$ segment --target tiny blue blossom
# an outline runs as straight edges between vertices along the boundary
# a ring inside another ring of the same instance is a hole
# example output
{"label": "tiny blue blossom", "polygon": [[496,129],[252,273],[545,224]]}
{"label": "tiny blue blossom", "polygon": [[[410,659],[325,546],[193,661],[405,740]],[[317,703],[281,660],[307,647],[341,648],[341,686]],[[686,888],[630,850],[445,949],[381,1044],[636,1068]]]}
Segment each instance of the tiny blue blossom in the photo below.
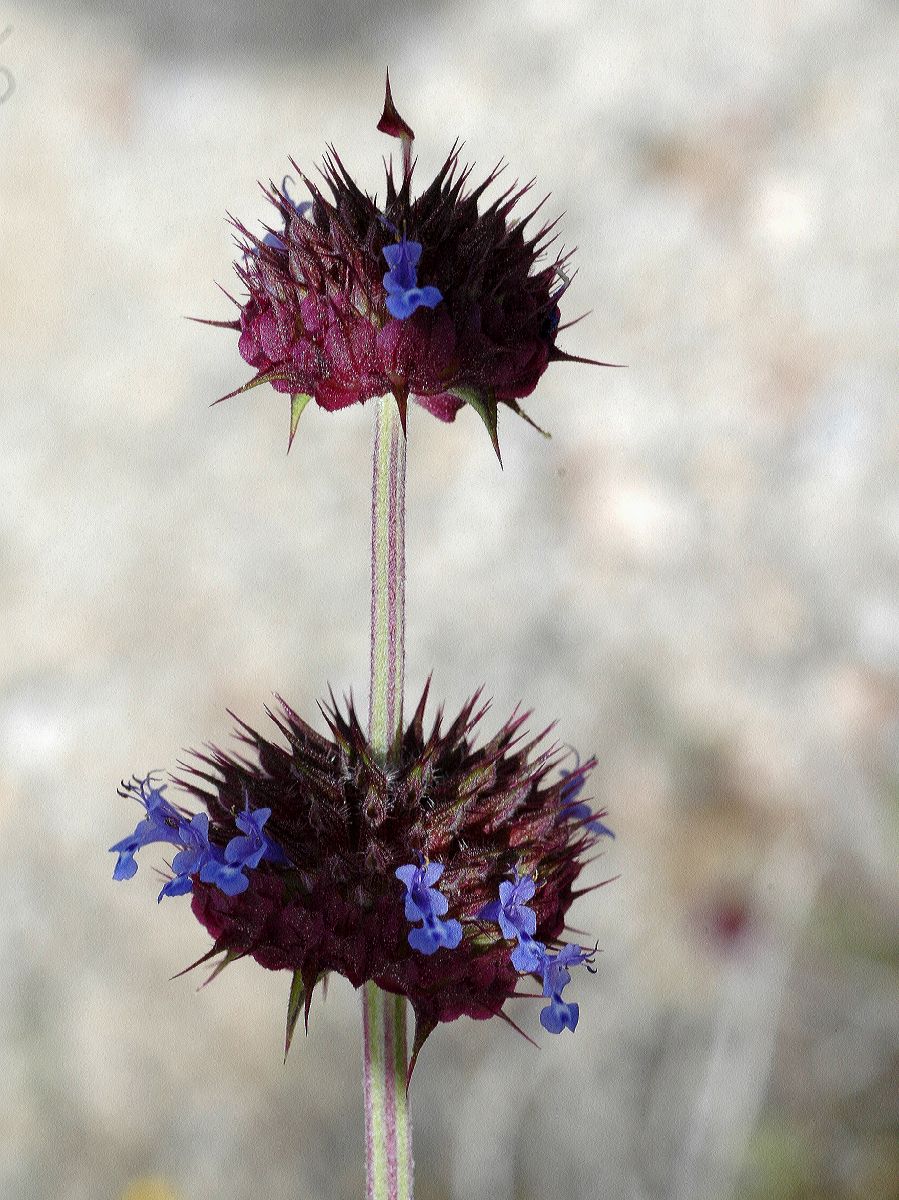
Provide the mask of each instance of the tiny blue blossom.
{"label": "tiny blue blossom", "polygon": [[182,820],[179,837],[182,848],[172,861],[173,878],[164,885],[158,896],[158,902],[165,896],[178,896],[192,891],[192,876],[203,872],[211,862],[215,863],[215,851],[209,840],[208,832],[209,822],[208,814],[200,813],[192,816],[189,821]]}
{"label": "tiny blue blossom", "polygon": [[536,913],[526,905],[533,897],[537,888],[534,879],[529,876],[519,876],[516,870],[512,881],[503,881],[499,887],[499,899],[486,904],[478,914],[480,919],[498,922],[504,938],[517,941],[517,945],[511,956],[511,960],[516,970],[525,974],[539,970],[545,947],[532,936],[536,931]]}
{"label": "tiny blue blossom", "polygon": [[[294,213],[302,217],[311,209],[312,205],[310,201],[298,202],[290,195],[287,184],[291,176],[284,176],[281,187],[281,193],[292,207]],[[268,231],[262,240],[265,245],[271,248],[279,250],[286,250],[286,245],[282,237],[273,232]]]}
{"label": "tiny blue blossom", "polygon": [[577,946],[568,944],[556,955],[545,953],[542,964],[543,996],[550,998],[550,1003],[540,1013],[541,1024],[549,1033],[558,1034],[565,1028],[575,1031],[579,1018],[579,1008],[576,1003],[562,1001],[562,992],[569,982],[571,977],[568,967],[585,963],[589,965],[592,961],[591,955]]}
{"label": "tiny blue blossom", "polygon": [[420,307],[434,308],[443,298],[442,293],[434,286],[419,287],[417,281],[417,267],[422,251],[421,243],[407,241],[404,234],[399,242],[385,246],[382,251],[390,269],[383,275],[383,284],[388,294],[387,309],[395,319],[406,319]]}
{"label": "tiny blue blossom", "polygon": [[521,933],[516,947],[511,956],[512,964],[518,972],[525,974],[541,971],[546,948],[544,944],[532,938],[526,933]]}
{"label": "tiny blue blossom", "polygon": [[125,785],[123,794],[130,794],[142,804],[146,811],[146,818],[139,823],[134,833],[114,844],[109,851],[119,855],[112,877],[118,881],[132,878],[137,871],[137,863],[134,856],[137,850],[153,842],[165,842],[181,846],[181,830],[185,818],[163,795],[166,785],[154,786],[151,775],[143,780],[135,780]]}
{"label": "tiny blue blossom", "polygon": [[136,851],[149,843],[162,842],[179,847],[171,865],[173,874],[160,891],[158,899],[186,894],[193,890],[193,876],[218,887],[227,896],[236,896],[247,890],[249,883],[245,870],[255,868],[263,858],[280,863],[287,862],[286,854],[262,830],[271,813],[270,809],[246,810],[234,819],[242,834],[231,839],[224,851],[209,840],[209,818],[207,813],[189,815],[180,811],[164,798],[165,785],[154,786],[151,778],[126,784],[124,793],[134,796],[146,809],[146,818],[139,823],[133,834],[114,845],[110,850],[119,855],[113,876],[118,881],[132,878],[137,870]]}
{"label": "tiny blue blossom", "polygon": [[422,921],[423,925],[414,927],[408,934],[409,946],[426,955],[430,955],[440,948],[455,949],[462,939],[462,926],[456,919],[440,920],[448,910],[448,900],[434,887],[444,871],[444,864],[423,862],[419,865],[407,864],[396,869],[395,875],[406,887],[405,906],[406,919],[412,922]]}
{"label": "tiny blue blossom", "polygon": [[588,830],[598,836],[607,836],[614,839],[615,833],[597,817],[587,803],[574,803],[586,783],[586,774],[578,774],[580,766],[580,757],[575,753],[576,762],[571,771],[561,769],[560,774],[563,780],[571,780],[563,786],[560,798],[567,806],[562,815],[562,819],[583,822]]}
{"label": "tiny blue blossom", "polygon": [[263,828],[271,815],[271,808],[261,808],[251,811],[247,802],[244,811],[235,817],[235,823],[243,833],[231,839],[225,848],[224,856],[227,863],[239,869],[244,867],[255,868],[263,858],[276,863],[284,863],[288,860],[282,849],[268,837]]}
{"label": "tiny blue blossom", "polygon": [[536,931],[536,914],[526,905],[533,897],[537,888],[534,879],[529,876],[519,876],[516,870],[512,881],[502,881],[499,886],[499,899],[486,904],[478,914],[481,919],[495,921],[500,925],[504,938],[511,939],[519,937],[522,933],[533,935]]}

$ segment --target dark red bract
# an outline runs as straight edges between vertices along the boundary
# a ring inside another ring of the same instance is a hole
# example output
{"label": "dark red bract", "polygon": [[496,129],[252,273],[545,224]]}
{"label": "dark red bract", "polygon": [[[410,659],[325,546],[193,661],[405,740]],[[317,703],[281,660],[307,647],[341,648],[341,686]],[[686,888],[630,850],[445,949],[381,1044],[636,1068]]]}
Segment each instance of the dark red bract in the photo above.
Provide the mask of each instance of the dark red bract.
{"label": "dark red bract", "polygon": [[[378,764],[351,706],[343,717],[334,705],[322,708],[332,737],[318,735],[284,704],[273,718],[288,744],[280,746],[241,723],[238,737],[253,749],[255,761],[216,750],[202,756],[178,782],[204,804],[210,815],[209,840],[224,845],[234,834],[234,816],[246,807],[272,809],[265,831],[287,855],[288,863],[260,862],[245,893],[230,897],[195,878],[192,910],[216,941],[212,953],[254,957],[263,967],[299,972],[308,1004],[318,978],[334,970],[358,986],[371,979],[386,990],[407,996],[416,1012],[419,1046],[435,1024],[465,1015],[480,1019],[499,1014],[522,980],[510,963],[510,944],[499,937],[496,925],[477,916],[515,870],[535,877],[538,886],[531,905],[537,917],[537,937],[546,944],[559,940],[585,854],[598,840],[578,821],[566,819],[572,777],[547,782],[560,760],[554,748],[537,750],[543,736],[525,744],[522,715],[514,716],[486,745],[475,749],[471,738],[483,712],[474,696],[444,733],[440,716],[427,736],[423,724],[427,688],[403,737],[398,763],[386,769]],[[449,915],[464,925],[461,945],[426,957],[409,947],[403,888],[394,871],[419,857],[445,865],[439,888],[449,903]],[[595,765],[591,759],[573,773],[581,778]]]}

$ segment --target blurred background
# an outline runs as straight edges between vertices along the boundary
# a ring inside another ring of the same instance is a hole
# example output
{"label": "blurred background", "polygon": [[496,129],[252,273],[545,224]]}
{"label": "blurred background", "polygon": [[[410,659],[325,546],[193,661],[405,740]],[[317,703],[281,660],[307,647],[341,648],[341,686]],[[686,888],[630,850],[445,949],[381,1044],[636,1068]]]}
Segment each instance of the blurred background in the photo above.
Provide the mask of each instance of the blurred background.
{"label": "blurred background", "polygon": [[282,178],[291,154],[309,171],[331,141],[363,187],[383,190],[381,157],[396,147],[376,131],[388,63],[398,107],[416,131],[421,185],[458,135],[482,173],[504,156],[510,178],[536,176],[579,267],[562,319],[591,314],[559,340],[568,351],[628,364],[621,372],[560,363],[526,405],[552,442],[502,412],[503,472],[472,412],[444,427],[417,408],[410,417],[407,696],[434,670],[434,692],[454,707],[481,682],[496,702],[486,733],[520,700],[599,765],[592,791],[617,834],[589,881],[618,877],[575,909],[575,923],[600,940],[599,974],[574,981],[582,1019],[575,1036],[545,1037],[532,1007],[516,1013],[540,1051],[499,1022],[444,1025],[423,1051],[412,1087],[419,1200],[888,1200],[899,1195],[897,836],[899,813],[899,424],[896,419],[899,15],[888,0],[688,1],[489,0],[93,3],[37,1],[0,8],[0,234],[0,614],[0,1196],[7,1200],[357,1199],[364,1191],[358,996],[338,980],[282,1065],[288,978],[242,962],[199,994],[197,977],[169,978],[209,947],[185,900],[157,904],[152,849],[131,884],[113,884],[109,845],[132,830],[140,810],[115,795],[120,777],[173,766],[185,748],[230,739],[229,707],[255,723],[276,689],[310,720],[328,684],[366,696],[370,406],[330,416],[310,407],[287,459],[288,401],[263,388],[210,410],[209,403],[249,377],[231,334],[185,322],[185,314],[231,318],[232,249],[226,211],[251,224],[270,215],[256,181]]}

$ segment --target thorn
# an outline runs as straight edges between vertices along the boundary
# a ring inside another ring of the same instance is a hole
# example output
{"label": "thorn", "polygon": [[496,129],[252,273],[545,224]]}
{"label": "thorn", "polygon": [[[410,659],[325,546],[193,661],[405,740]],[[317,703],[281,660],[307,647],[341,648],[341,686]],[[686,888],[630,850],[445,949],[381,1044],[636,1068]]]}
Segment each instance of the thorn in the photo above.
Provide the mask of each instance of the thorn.
{"label": "thorn", "polygon": [[589,365],[593,365],[616,368],[625,368],[627,364],[605,362],[584,357],[569,354],[554,345],[549,352],[549,357],[550,361],[557,361],[576,362]]}
{"label": "thorn", "polygon": [[422,1018],[416,1011],[415,1016],[415,1030],[412,1049],[406,1074],[406,1090],[407,1094],[418,1055],[425,1042],[436,1027],[437,1021],[431,1017]]}
{"label": "thorn", "polygon": [[203,989],[209,984],[228,966],[233,962],[245,956],[245,952],[237,952],[228,950],[222,960],[216,965],[211,973],[203,983],[198,987],[197,992]]}
{"label": "thorn", "polygon": [[289,994],[285,1042],[284,1061],[286,1063],[299,1015],[304,1004],[305,990],[302,979],[302,972],[294,971]]}
{"label": "thorn", "polygon": [[288,455],[292,446],[300,417],[304,409],[312,397],[309,394],[297,393],[291,395],[291,405],[290,428],[288,446]]}
{"label": "thorn", "polygon": [[304,968],[301,973],[304,990],[305,993],[303,1006],[304,1014],[304,1024],[306,1033],[308,1034],[308,1021],[314,990],[320,974],[316,968]]}
{"label": "thorn", "polygon": [[209,407],[213,407],[228,399],[243,393],[262,384],[268,383],[275,379],[282,378],[277,369],[258,375],[240,387],[212,402]]}
{"label": "thorn", "polygon": [[183,976],[213,958],[216,954],[221,953],[221,947],[214,945],[209,951],[194,962],[171,977],[170,980],[174,980]]}
{"label": "thorn", "polygon": [[543,429],[513,400],[503,401],[513,411],[545,438],[550,439],[552,435],[547,431]]}
{"label": "thorn", "polygon": [[404,440],[407,435],[407,412],[408,388],[403,385],[393,386],[392,391],[397,404]]}
{"label": "thorn", "polygon": [[232,321],[221,321],[210,319],[199,318],[185,314],[183,318],[193,322],[215,327],[228,329],[236,331],[240,330],[240,323],[238,320]]}
{"label": "thorn", "polygon": [[541,1047],[513,1021],[504,1011],[501,1010],[496,1014],[500,1017],[528,1042],[537,1049]]}
{"label": "thorn", "polygon": [[451,389],[449,394],[456,396],[471,406],[481,418],[486,428],[501,468],[503,465],[498,441],[497,424],[498,411],[497,402],[492,393],[483,393],[472,387],[464,386]]}

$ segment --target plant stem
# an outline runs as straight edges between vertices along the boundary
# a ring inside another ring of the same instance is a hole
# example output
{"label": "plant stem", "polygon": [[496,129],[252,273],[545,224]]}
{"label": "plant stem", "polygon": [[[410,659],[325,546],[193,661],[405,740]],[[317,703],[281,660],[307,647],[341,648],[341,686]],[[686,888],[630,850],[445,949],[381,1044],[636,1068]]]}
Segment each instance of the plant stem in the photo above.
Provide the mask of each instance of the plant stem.
{"label": "plant stem", "polygon": [[[398,755],[402,728],[404,648],[404,532],[406,444],[395,399],[389,395],[378,400],[373,454],[371,570],[371,635],[369,737],[373,750],[387,764]],[[363,1048],[367,1181],[367,1200],[412,1200],[411,1124],[406,1089],[407,1046],[405,997],[382,991],[371,981],[363,987]]]}
{"label": "plant stem", "polygon": [[379,399],[373,454],[372,495],[370,687],[369,737],[373,750],[387,763],[397,752],[402,723],[404,656],[404,594],[405,572],[404,534],[406,445],[396,404],[392,396]]}

